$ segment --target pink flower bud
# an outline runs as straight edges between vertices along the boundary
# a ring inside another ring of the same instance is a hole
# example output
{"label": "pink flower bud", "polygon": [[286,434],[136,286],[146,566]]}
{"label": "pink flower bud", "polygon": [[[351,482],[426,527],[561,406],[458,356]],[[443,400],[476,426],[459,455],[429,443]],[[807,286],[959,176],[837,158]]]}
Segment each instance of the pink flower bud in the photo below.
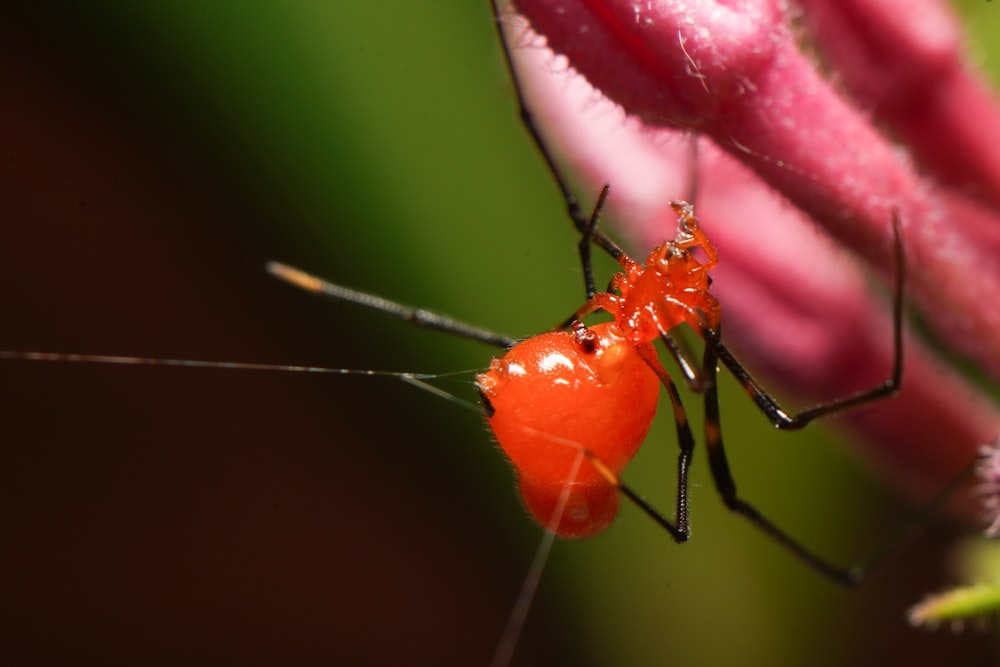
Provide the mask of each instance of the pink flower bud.
{"label": "pink flower bud", "polygon": [[[872,385],[888,375],[892,355],[887,299],[870,293],[863,271],[847,249],[889,279],[893,274],[891,212],[900,211],[908,265],[907,296],[941,340],[974,359],[993,377],[1000,377],[1000,235],[997,212],[919,173],[905,153],[875,130],[868,115],[855,108],[820,76],[812,59],[800,53],[781,3],[749,0],[729,3],[602,0],[520,0],[517,5],[545,41],[511,19],[506,29],[517,46],[515,56],[537,124],[594,196],[605,181],[612,184],[608,218],[618,223],[640,252],[667,236],[675,223],[668,200],[691,197],[691,175],[697,172],[696,210],[722,257],[713,288],[723,302],[723,336],[751,367],[779,380],[805,400],[826,400]],[[867,455],[905,485],[928,492],[954,477],[1000,429],[1000,415],[978,392],[913,336],[907,338],[903,392],[874,412],[860,411],[841,420],[864,437]],[[960,68],[956,48],[937,48],[939,68]],[[703,136],[694,166],[688,140],[694,131]],[[920,44],[904,27],[890,38]],[[819,223],[833,239],[819,233],[808,217]],[[566,61],[537,46],[545,42]]]}

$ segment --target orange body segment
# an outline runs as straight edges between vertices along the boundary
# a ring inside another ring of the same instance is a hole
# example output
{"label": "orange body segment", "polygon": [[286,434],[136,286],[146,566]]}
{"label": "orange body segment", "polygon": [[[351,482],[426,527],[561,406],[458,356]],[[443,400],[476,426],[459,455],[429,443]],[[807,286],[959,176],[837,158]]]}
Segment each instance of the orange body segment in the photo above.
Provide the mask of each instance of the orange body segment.
{"label": "orange body segment", "polygon": [[[610,322],[571,332],[554,332],[537,335],[522,342],[491,363],[490,370],[477,378],[478,385],[492,412],[488,422],[499,443],[516,470],[524,503],[537,521],[563,537],[587,537],[605,530],[615,518],[619,502],[617,487],[590,461],[595,458],[617,475],[638,451],[647,433],[655,413],[660,381],[616,323]],[[567,503],[560,517],[555,517],[563,491],[567,489]]]}
{"label": "orange body segment", "polygon": [[609,291],[596,294],[577,313],[578,318],[601,309],[610,313],[629,340],[636,344],[650,343],[680,324],[686,323],[699,332],[703,327],[718,330],[721,316],[721,305],[710,292],[710,272],[718,263],[717,250],[701,229],[690,205],[684,202],[670,202],[679,216],[676,237],[655,247],[642,265],[624,253],[617,259],[623,270],[612,277]]}

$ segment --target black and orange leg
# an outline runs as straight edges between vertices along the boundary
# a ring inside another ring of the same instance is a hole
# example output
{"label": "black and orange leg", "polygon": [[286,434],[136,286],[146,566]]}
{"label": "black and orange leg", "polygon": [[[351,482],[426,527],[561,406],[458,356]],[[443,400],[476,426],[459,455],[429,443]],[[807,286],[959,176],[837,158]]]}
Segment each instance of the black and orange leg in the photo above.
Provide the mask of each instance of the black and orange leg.
{"label": "black and orange leg", "polygon": [[759,384],[722,341],[721,332],[703,328],[701,332],[706,344],[733,375],[775,427],[785,430],[799,430],[817,418],[848,410],[888,398],[898,393],[902,383],[903,363],[903,303],[905,279],[905,257],[898,214],[893,213],[894,251],[896,266],[896,276],[893,298],[893,364],[889,377],[878,385],[851,395],[805,409],[792,416]]}
{"label": "black and orange leg", "polygon": [[732,511],[743,516],[769,537],[790,552],[798,559],[817,572],[839,584],[849,586],[857,584],[863,576],[863,570],[856,568],[843,568],[820,556],[787,534],[759,512],[752,504],[739,497],[734,479],[731,473],[722,438],[718,391],[715,381],[718,361],[713,348],[707,346],[703,366],[706,377],[711,380],[704,395],[706,442],[710,468],[717,490],[726,506]]}
{"label": "black and orange leg", "polygon": [[[587,228],[593,216],[588,217],[581,208],[566,179],[557,164],[553,153],[548,146],[523,95],[524,86],[514,64],[511,47],[506,35],[498,0],[491,0],[493,11],[494,23],[501,47],[503,57],[512,82],[520,119],[542,157],[566,204],[568,214],[577,231],[587,235]],[[593,243],[616,259],[624,252],[616,243],[600,230],[595,227],[590,233]],[[593,292],[592,283],[588,288],[588,298]]]}
{"label": "black and orange leg", "polygon": [[[675,541],[679,543],[687,541],[689,537],[689,507],[688,478],[695,445],[695,441],[688,418],[675,383],[660,362],[654,347],[650,345],[636,347],[637,351],[646,363],[658,376],[670,399],[680,451],[678,455],[675,509],[675,529],[670,532]],[[639,505],[647,514],[651,513],[644,501]],[[626,493],[627,497],[635,503],[636,498]]]}

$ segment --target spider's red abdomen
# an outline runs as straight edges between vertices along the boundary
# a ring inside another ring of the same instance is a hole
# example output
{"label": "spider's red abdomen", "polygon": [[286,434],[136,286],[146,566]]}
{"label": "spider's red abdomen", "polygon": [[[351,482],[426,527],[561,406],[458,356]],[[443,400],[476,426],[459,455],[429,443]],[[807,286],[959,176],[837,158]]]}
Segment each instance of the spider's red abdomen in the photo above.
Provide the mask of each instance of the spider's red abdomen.
{"label": "spider's red abdomen", "polygon": [[[515,468],[524,504],[541,525],[553,528],[561,537],[588,537],[605,530],[615,518],[619,502],[618,491],[592,462],[594,458],[618,475],[641,446],[654,417],[660,384],[658,377],[641,358],[635,345],[624,337],[615,323],[600,323],[585,330],[588,340],[578,332],[554,332],[537,335],[516,345],[502,357],[493,360],[489,371],[477,377],[479,388],[493,410],[488,422],[500,445]],[[569,487],[568,503],[557,525],[550,527],[560,496]]]}

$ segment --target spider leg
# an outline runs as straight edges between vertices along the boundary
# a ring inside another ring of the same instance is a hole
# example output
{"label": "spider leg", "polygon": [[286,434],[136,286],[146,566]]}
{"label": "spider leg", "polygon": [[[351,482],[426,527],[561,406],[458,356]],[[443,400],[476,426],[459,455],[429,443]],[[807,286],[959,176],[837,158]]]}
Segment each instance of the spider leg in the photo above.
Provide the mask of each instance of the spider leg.
{"label": "spider leg", "polygon": [[842,568],[815,553],[787,534],[759,512],[752,504],[739,497],[734,479],[731,473],[722,438],[718,391],[715,381],[719,362],[713,346],[706,346],[704,361],[704,373],[711,381],[704,395],[705,408],[706,442],[710,468],[717,490],[726,506],[732,511],[745,517],[762,532],[790,552],[801,561],[822,575],[841,585],[852,586],[859,582],[861,576],[856,568]]}
{"label": "spider leg", "polygon": [[638,352],[645,362],[658,376],[670,399],[676,428],[679,448],[675,510],[676,532],[671,530],[671,534],[678,543],[686,541],[689,537],[689,508],[688,479],[695,443],[688,418],[675,383],[661,363],[652,345],[637,346]]}
{"label": "spider leg", "polygon": [[903,301],[905,278],[905,260],[898,212],[893,212],[894,251],[896,266],[896,278],[893,300],[893,366],[889,377],[884,381],[866,390],[805,409],[794,415],[788,413],[756,380],[721,340],[721,331],[702,326],[701,333],[713,354],[733,375],[775,427],[785,430],[799,430],[817,418],[851,409],[891,397],[897,393],[902,383],[903,363]]}

